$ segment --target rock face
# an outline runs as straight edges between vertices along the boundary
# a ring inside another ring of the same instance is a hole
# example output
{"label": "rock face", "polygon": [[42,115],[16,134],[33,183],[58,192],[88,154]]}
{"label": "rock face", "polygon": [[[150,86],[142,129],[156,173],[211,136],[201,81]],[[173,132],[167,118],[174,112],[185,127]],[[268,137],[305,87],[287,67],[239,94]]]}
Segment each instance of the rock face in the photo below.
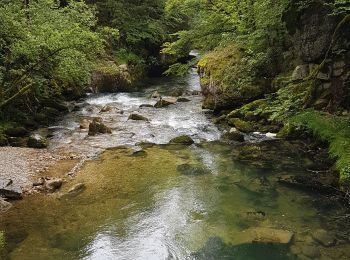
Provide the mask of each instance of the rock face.
{"label": "rock face", "polygon": [[99,120],[94,119],[92,123],[89,124],[89,130],[88,135],[93,136],[94,136],[100,133],[101,134],[106,134],[106,133],[110,134],[112,132],[111,129],[106,126],[101,122],[97,121]]}
{"label": "rock face", "polygon": [[130,120],[143,121],[147,121],[149,120],[145,117],[141,115],[133,113],[134,114],[129,114],[131,115],[127,118]]}
{"label": "rock face", "polygon": [[179,136],[174,138],[170,140],[169,144],[177,144],[190,145],[194,143],[193,139],[190,137],[186,135],[181,135],[183,136]]}
{"label": "rock face", "polygon": [[177,98],[172,97],[168,97],[166,98],[160,98],[154,106],[155,108],[159,108],[166,107],[170,105],[175,104],[177,102]]}

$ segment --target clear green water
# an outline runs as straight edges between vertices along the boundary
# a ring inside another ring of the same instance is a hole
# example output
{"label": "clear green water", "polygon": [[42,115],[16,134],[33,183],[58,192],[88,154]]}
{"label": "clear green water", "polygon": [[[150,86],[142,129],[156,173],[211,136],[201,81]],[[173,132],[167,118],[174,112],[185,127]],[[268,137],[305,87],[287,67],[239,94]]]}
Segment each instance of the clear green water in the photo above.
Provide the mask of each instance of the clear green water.
{"label": "clear green water", "polygon": [[[296,155],[285,156],[283,152],[272,151],[276,156],[262,163],[253,164],[237,160],[237,154],[233,146],[216,142],[188,147],[175,146],[154,146],[145,149],[145,153],[135,156],[131,150],[123,148],[108,150],[98,159],[87,163],[70,183],[65,184],[60,193],[51,196],[35,195],[15,204],[12,210],[1,218],[0,229],[5,231],[6,239],[6,249],[5,258],[22,260],[31,259],[193,259],[296,259],[289,251],[289,246],[247,243],[243,232],[250,227],[270,227],[293,231],[297,236],[310,234],[314,230],[324,226],[324,222],[319,218],[320,210],[314,206],[315,199],[313,195],[284,188],[276,183],[276,175],[304,172],[305,157]],[[74,183],[86,183],[86,190],[75,197],[61,197]],[[256,218],[247,218],[247,212],[259,212],[264,212],[265,216]],[[346,246],[342,246],[342,252],[350,252]],[[333,248],[323,250],[337,250]]]}

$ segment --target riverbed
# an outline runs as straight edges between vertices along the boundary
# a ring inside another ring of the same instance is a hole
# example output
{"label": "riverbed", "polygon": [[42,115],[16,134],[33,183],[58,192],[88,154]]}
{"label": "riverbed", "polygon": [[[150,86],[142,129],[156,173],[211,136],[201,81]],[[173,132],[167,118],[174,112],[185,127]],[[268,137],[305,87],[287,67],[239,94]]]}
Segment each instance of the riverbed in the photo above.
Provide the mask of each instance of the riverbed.
{"label": "riverbed", "polygon": [[[49,149],[53,151],[66,151],[82,155],[88,160],[68,180],[59,191],[49,195],[35,194],[17,203],[5,214],[1,216],[0,227],[5,233],[4,259],[97,259],[312,259],[350,259],[349,228],[343,207],[335,203],[327,203],[327,198],[311,192],[295,190],[280,184],[277,179],[282,176],[309,174],[308,169],[319,163],[315,158],[299,150],[300,144],[296,142],[288,142],[258,134],[246,136],[246,144],[223,142],[221,138],[222,131],[212,123],[210,111],[201,110],[201,96],[196,92],[200,89],[197,75],[194,70],[186,77],[154,80],[141,92],[91,95],[76,105],[76,109],[55,125],[51,126],[52,136]],[[88,130],[80,127],[81,120],[99,117],[112,130],[112,134],[88,136]],[[175,90],[190,100],[158,109],[144,105],[154,105],[156,101],[150,97],[156,91],[163,96],[170,96]],[[190,135],[195,142],[192,146],[168,145],[169,140],[180,135]],[[82,182],[86,188],[77,194],[69,194],[68,189]],[[135,121],[127,119],[131,113],[137,113],[146,117],[149,121]]]}

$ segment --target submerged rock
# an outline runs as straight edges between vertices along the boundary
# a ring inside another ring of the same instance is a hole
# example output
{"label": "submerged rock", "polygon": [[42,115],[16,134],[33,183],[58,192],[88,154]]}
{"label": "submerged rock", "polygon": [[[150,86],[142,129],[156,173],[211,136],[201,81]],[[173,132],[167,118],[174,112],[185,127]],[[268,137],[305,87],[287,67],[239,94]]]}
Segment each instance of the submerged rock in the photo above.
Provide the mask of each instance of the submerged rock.
{"label": "submerged rock", "polygon": [[107,105],[103,107],[100,111],[100,113],[109,112],[113,109],[111,106]]}
{"label": "submerged rock", "polygon": [[208,169],[201,165],[191,164],[189,164],[185,163],[187,164],[182,164],[177,166],[177,171],[184,175],[195,176],[200,175],[204,175],[212,173]]}
{"label": "submerged rock", "polygon": [[302,254],[307,257],[314,259],[320,257],[320,251],[316,246],[312,245],[303,245],[301,249]]}
{"label": "submerged rock", "polygon": [[332,235],[325,230],[321,229],[319,229],[312,233],[312,235],[313,239],[317,242],[323,246],[328,247],[333,246],[335,245],[337,241],[335,237],[335,236]]}
{"label": "submerged rock", "polygon": [[289,244],[291,241],[293,237],[294,233],[290,231],[279,229],[260,227],[256,227],[254,228],[250,228],[244,231],[247,235],[248,241],[260,243],[268,243],[285,244]]}
{"label": "submerged rock", "polygon": [[175,104],[177,102],[177,98],[160,98],[154,106],[155,108],[159,108],[166,107],[170,105]]}
{"label": "submerged rock", "polygon": [[147,121],[149,120],[145,117],[141,115],[137,114],[133,113],[135,114],[130,114],[128,118],[130,120],[143,121]]}
{"label": "submerged rock", "polygon": [[184,135],[180,136],[174,138],[169,141],[169,144],[179,144],[190,145],[194,143],[193,139],[190,136]]}

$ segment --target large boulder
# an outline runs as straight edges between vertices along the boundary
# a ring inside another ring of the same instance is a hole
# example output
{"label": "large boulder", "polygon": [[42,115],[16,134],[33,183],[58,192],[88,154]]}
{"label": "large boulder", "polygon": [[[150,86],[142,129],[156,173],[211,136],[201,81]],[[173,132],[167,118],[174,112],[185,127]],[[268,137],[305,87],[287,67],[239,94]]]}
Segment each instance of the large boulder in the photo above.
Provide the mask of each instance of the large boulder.
{"label": "large boulder", "polygon": [[198,70],[200,77],[200,81],[203,97],[203,108],[218,110],[238,107],[258,98],[269,91],[270,86],[269,82],[256,84],[254,77],[254,72],[249,70],[249,57],[245,57],[244,51],[243,51],[236,45],[231,45],[224,48],[219,48],[205,55],[198,63]]}
{"label": "large boulder", "polygon": [[127,64],[118,65],[113,61],[105,61],[100,64],[98,64],[97,68],[92,72],[91,87],[93,93],[106,92],[130,91],[134,90],[137,83],[141,77],[141,72],[132,71]]}

